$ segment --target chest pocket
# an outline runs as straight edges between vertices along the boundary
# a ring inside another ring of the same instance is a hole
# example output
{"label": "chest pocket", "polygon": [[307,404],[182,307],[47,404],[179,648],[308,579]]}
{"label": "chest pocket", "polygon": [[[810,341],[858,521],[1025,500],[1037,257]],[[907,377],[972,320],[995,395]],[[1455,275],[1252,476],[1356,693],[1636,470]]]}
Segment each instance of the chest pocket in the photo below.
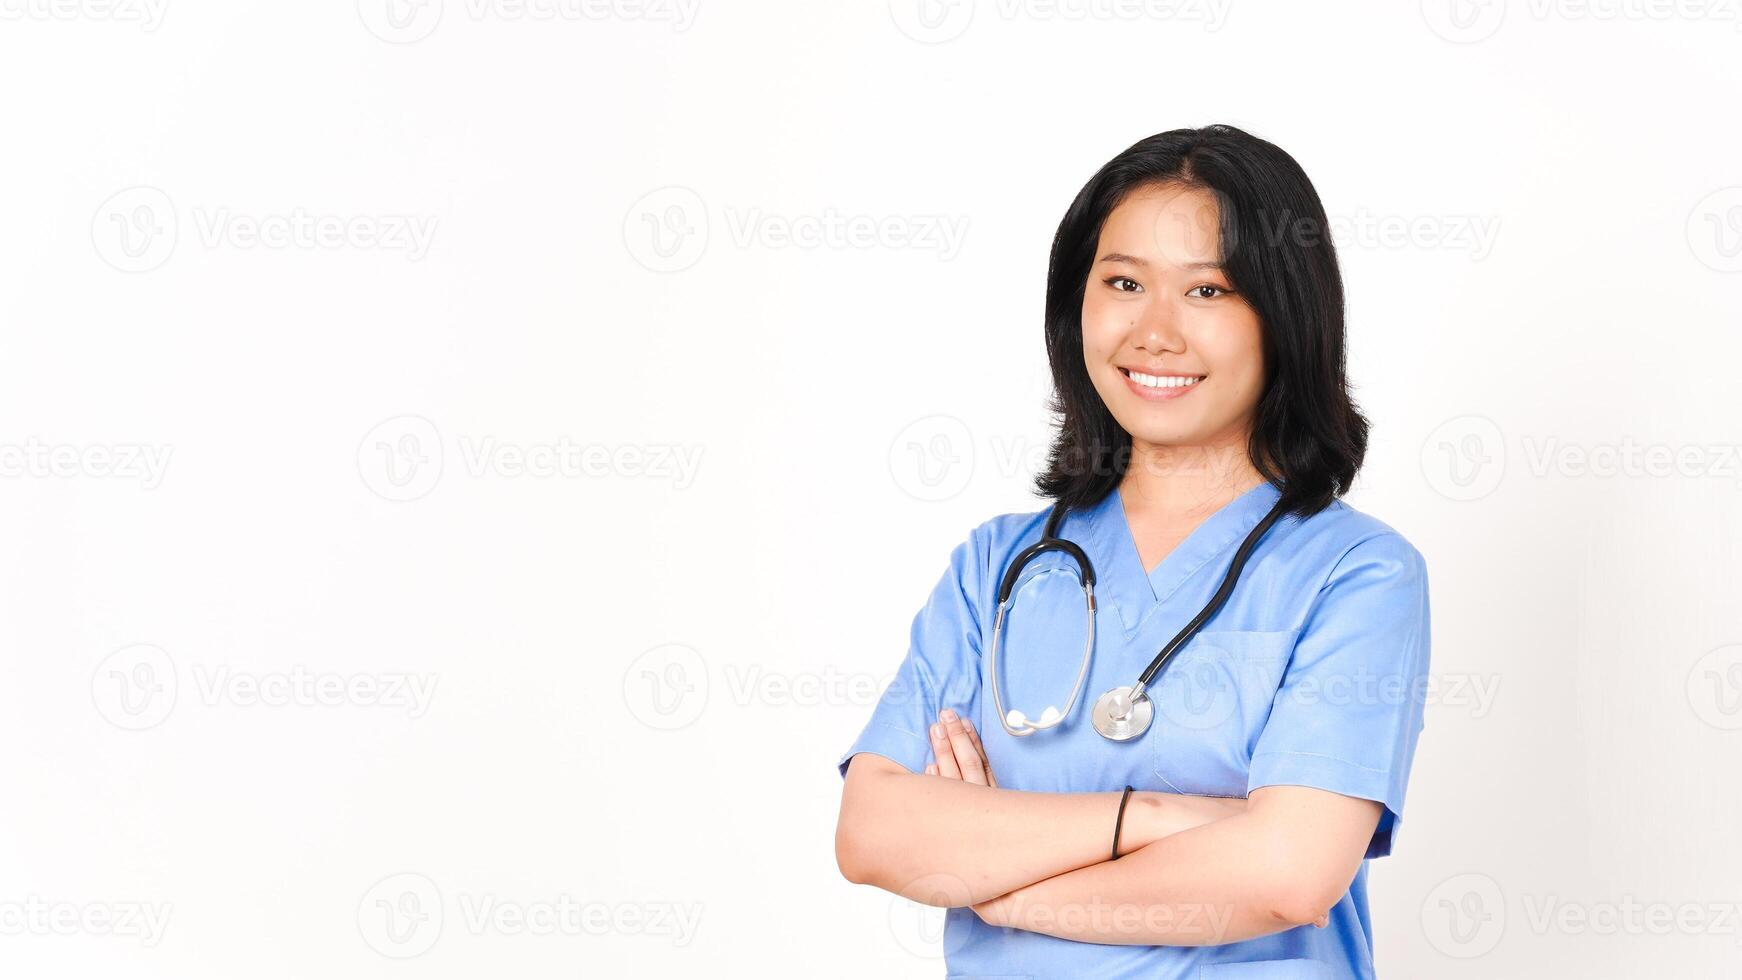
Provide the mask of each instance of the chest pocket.
{"label": "chest pocket", "polygon": [[1149,692],[1156,711],[1147,735],[1155,772],[1167,789],[1186,794],[1233,797],[1246,795],[1252,749],[1269,716],[1298,632],[1289,631],[1202,631],[1174,656]]}

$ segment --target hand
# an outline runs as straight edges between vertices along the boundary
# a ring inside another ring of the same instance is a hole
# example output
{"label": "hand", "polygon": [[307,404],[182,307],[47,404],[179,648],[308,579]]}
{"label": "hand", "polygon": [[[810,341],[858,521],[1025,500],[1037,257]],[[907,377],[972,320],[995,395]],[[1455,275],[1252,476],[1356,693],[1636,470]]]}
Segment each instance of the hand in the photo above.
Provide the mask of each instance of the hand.
{"label": "hand", "polygon": [[998,785],[992,773],[979,737],[971,723],[947,707],[940,712],[939,719],[930,729],[931,746],[935,762],[926,766],[926,774],[953,778],[969,783],[994,787]]}

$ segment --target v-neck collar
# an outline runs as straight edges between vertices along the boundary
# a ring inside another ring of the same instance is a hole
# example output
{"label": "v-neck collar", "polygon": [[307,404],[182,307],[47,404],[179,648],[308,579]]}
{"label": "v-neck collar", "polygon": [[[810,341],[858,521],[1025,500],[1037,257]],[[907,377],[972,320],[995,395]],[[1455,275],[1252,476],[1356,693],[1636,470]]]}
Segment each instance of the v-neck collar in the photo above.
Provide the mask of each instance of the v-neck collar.
{"label": "v-neck collar", "polygon": [[1280,496],[1280,490],[1269,482],[1261,482],[1212,513],[1170,552],[1150,574],[1144,571],[1117,487],[1083,513],[1087,526],[1080,541],[1097,568],[1096,598],[1110,601],[1116,606],[1121,623],[1128,632],[1135,630],[1151,612],[1167,601],[1187,581],[1217,559],[1231,557],[1232,549],[1258,524]]}

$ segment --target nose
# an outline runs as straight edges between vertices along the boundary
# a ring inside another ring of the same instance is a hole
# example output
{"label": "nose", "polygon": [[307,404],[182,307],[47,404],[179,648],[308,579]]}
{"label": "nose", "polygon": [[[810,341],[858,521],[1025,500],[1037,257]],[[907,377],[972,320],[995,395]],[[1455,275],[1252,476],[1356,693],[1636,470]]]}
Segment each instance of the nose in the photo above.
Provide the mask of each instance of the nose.
{"label": "nose", "polygon": [[1150,304],[1135,327],[1132,340],[1136,348],[1153,356],[1163,353],[1180,353],[1184,351],[1183,334],[1179,331],[1174,309],[1164,302]]}

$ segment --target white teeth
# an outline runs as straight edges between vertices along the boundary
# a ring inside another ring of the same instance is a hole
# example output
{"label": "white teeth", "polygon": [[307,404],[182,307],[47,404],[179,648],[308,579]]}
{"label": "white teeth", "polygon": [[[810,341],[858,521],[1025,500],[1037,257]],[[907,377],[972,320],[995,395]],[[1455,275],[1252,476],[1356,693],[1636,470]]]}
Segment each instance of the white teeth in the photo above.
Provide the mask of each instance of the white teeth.
{"label": "white teeth", "polygon": [[1190,377],[1172,376],[1154,376],[1128,370],[1128,376],[1138,383],[1150,388],[1164,388],[1185,387],[1193,385],[1203,378],[1195,376]]}

